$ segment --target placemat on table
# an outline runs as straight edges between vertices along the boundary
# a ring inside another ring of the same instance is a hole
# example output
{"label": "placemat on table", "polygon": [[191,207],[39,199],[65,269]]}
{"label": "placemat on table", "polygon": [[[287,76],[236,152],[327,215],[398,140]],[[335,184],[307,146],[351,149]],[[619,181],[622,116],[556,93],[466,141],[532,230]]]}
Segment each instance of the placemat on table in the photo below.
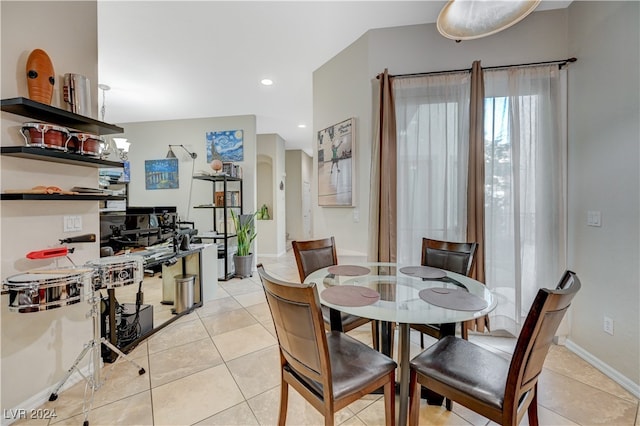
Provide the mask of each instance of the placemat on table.
{"label": "placemat on table", "polygon": [[354,265],[333,265],[328,268],[328,272],[335,275],[350,276],[357,276],[366,275],[370,272],[370,268]]}
{"label": "placemat on table", "polygon": [[426,266],[408,266],[406,267],[400,268],[400,272],[412,276],[421,278],[434,279],[444,278],[447,274],[444,270],[432,267]]}
{"label": "placemat on table", "polygon": [[433,305],[449,309],[464,311],[479,311],[486,308],[488,305],[487,301],[480,297],[472,294],[467,291],[462,289],[438,287],[424,289],[419,292],[419,297],[423,300]]}
{"label": "placemat on table", "polygon": [[381,295],[375,290],[366,287],[346,285],[342,286],[337,286],[325,289],[321,293],[322,299],[325,301],[335,305],[356,307],[361,306],[366,306],[374,303],[378,301]]}

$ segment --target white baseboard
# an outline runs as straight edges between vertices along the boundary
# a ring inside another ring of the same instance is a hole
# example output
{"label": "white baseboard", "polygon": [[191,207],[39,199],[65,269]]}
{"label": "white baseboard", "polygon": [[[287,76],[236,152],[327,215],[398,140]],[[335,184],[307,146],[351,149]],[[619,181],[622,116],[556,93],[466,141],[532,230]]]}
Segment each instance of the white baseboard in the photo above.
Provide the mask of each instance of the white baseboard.
{"label": "white baseboard", "polygon": [[286,250],[278,254],[266,253],[262,253],[258,254],[258,257],[273,258],[277,258],[285,255],[286,254]]}
{"label": "white baseboard", "polygon": [[[29,419],[30,413],[38,408],[48,401],[50,396],[59,384],[59,381],[53,385],[41,391],[35,395],[19,404],[15,407],[10,409],[3,409],[1,424],[3,426],[8,426],[19,420],[24,420],[26,417],[18,417],[21,413]],[[84,379],[81,375],[91,376],[90,365],[88,365],[81,369],[82,375],[76,371],[69,378],[59,392],[63,392]],[[15,413],[15,417],[11,419],[11,413]],[[56,422],[56,419],[51,420]]]}
{"label": "white baseboard", "polygon": [[633,395],[635,398],[640,399],[640,384],[635,383],[631,380],[623,375],[619,372],[591,354],[568,338],[565,343],[566,348],[593,366]]}

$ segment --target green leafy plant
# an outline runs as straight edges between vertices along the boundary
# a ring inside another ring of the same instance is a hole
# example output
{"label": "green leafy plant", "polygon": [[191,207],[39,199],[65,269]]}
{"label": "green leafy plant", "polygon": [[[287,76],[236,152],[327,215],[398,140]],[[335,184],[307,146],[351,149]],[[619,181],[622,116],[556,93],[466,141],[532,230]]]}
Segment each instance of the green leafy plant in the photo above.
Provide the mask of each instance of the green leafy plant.
{"label": "green leafy plant", "polygon": [[248,256],[250,253],[250,248],[251,244],[257,235],[254,224],[254,220],[257,212],[250,214],[242,215],[238,215],[232,210],[230,210],[236,233],[238,242],[237,253],[238,256]]}

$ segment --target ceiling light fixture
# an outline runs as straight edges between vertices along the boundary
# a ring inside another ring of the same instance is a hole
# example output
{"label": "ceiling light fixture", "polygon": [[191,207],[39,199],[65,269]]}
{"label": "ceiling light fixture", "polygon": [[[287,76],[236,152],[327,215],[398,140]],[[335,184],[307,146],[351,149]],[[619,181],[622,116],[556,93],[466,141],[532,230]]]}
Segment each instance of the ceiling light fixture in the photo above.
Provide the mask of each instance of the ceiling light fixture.
{"label": "ceiling light fixture", "polygon": [[306,124],[300,124],[299,123],[298,128],[306,128]]}
{"label": "ceiling light fixture", "polygon": [[438,31],[445,37],[456,41],[477,39],[497,33],[519,22],[535,10],[542,0],[514,0],[510,1],[484,0],[450,0],[442,9],[437,20]]}
{"label": "ceiling light fixture", "polygon": [[102,91],[102,98],[101,115],[101,119],[104,123],[106,109],[105,100],[105,92],[110,90],[110,86],[105,84],[98,84],[98,88]]}
{"label": "ceiling light fixture", "polygon": [[264,78],[266,79],[262,79],[261,82],[262,85],[269,86],[273,84],[273,81],[270,79]]}

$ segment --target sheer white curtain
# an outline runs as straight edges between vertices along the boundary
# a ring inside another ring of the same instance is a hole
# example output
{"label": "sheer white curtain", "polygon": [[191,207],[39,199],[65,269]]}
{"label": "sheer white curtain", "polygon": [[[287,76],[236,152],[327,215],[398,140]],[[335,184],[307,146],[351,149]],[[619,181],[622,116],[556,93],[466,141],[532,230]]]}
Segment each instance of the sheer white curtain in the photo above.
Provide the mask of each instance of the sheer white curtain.
{"label": "sheer white curtain", "polygon": [[393,89],[395,100],[397,136],[397,222],[397,263],[419,265],[421,258],[421,242],[423,237],[455,241],[466,241],[466,194],[468,162],[470,74],[466,72],[401,78],[393,79]]}
{"label": "sheer white curtain", "polygon": [[488,70],[484,71],[485,93],[485,228],[486,283],[498,296],[498,308],[490,315],[492,330],[503,329],[517,335],[538,288],[554,287],[566,265],[566,106],[566,72],[554,66],[512,68],[500,70]]}

